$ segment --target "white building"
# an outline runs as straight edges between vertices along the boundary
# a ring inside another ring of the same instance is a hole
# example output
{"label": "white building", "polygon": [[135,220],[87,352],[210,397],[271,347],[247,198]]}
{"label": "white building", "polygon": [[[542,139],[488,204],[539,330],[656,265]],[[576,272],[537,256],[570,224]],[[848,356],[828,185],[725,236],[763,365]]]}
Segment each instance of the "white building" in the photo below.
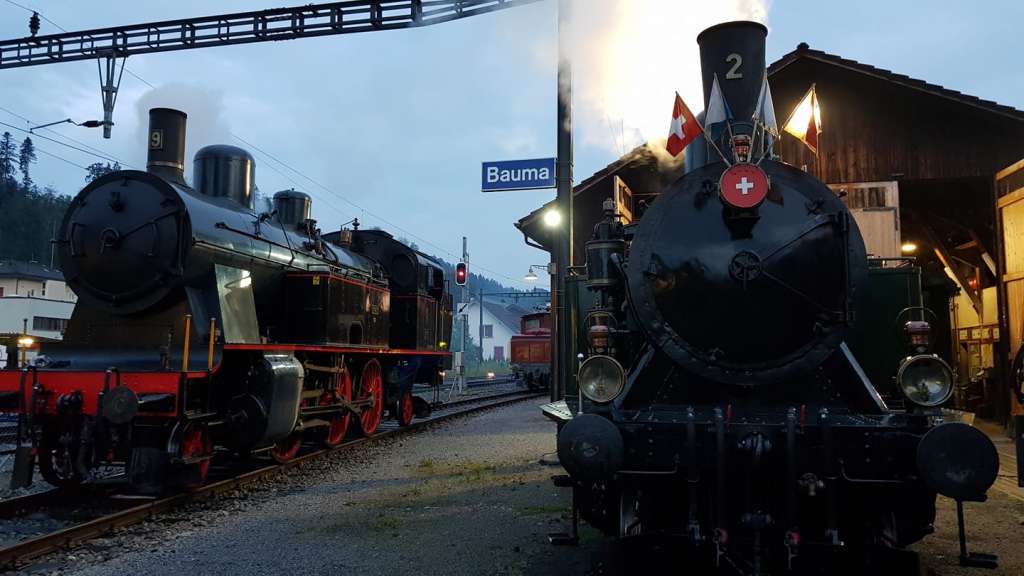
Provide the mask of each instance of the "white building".
{"label": "white building", "polygon": [[[484,360],[492,360],[507,361],[509,356],[511,337],[520,333],[520,320],[523,315],[530,312],[526,308],[513,304],[488,301],[485,297],[483,309],[483,321],[481,326],[480,315],[480,307],[476,298],[463,308],[463,313],[468,314],[469,334],[476,343],[480,344]],[[460,321],[460,317],[456,317],[455,322]]]}
{"label": "white building", "polygon": [[[36,263],[14,262],[0,262],[0,366],[6,366],[9,354],[16,351],[17,340],[25,333],[37,340],[60,340],[77,298],[67,286],[61,273]],[[34,358],[34,353],[29,351],[28,358]]]}

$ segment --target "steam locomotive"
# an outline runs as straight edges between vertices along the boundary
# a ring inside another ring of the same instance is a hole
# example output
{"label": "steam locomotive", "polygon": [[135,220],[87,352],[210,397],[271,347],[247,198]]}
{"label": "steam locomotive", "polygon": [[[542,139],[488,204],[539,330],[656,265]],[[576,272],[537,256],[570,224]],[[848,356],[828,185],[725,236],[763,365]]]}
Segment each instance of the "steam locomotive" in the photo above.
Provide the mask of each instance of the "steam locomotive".
{"label": "steam locomotive", "polygon": [[64,277],[79,298],[61,343],[42,344],[35,364],[0,372],[0,403],[19,414],[19,445],[12,484],[25,486],[31,479],[34,458],[46,481],[63,488],[93,481],[101,467],[125,466],[128,479],[139,491],[160,491],[168,481],[191,486],[204,482],[216,446],[243,454],[263,451],[282,463],[295,457],[305,439],[331,446],[341,444],[354,417],[362,434],[374,434],[387,408],[402,426],[430,408],[411,393],[414,383],[438,384],[450,360],[451,303],[442,266],[383,231],[350,228],[323,235],[312,218],[310,196],[293,190],[274,194],[272,210],[254,208],[255,159],[243,149],[225,145],[205,146],[194,156],[194,186],[187,186],[184,176],[185,112],[155,107],[150,113],[147,171],[120,170],[98,178],[78,193],[65,213],[56,244]]}
{"label": "steam locomotive", "polygon": [[[944,423],[939,406],[950,396],[954,379],[949,366],[929,349],[929,324],[912,312],[888,323],[906,336],[885,375],[872,380],[863,366],[871,352],[850,347],[858,323],[880,304],[858,227],[839,197],[814,177],[777,159],[772,150],[772,132],[757,111],[765,79],[765,27],[755,22],[730,22],[710,28],[698,35],[706,106],[718,84],[732,118],[712,125],[686,151],[687,173],[650,203],[637,222],[622,224],[610,199],[587,247],[586,286],[590,295],[580,307],[585,357],[575,376],[579,395],[544,409],[559,422],[558,455],[569,476],[562,483],[572,487],[574,506],[588,523],[626,541],[641,536],[671,537],[689,559],[736,573],[888,573],[892,558],[908,559],[904,548],[933,531],[936,493],[962,500],[982,500],[997,476],[998,457],[988,436],[962,423]],[[964,561],[981,563],[993,560],[963,554]]]}

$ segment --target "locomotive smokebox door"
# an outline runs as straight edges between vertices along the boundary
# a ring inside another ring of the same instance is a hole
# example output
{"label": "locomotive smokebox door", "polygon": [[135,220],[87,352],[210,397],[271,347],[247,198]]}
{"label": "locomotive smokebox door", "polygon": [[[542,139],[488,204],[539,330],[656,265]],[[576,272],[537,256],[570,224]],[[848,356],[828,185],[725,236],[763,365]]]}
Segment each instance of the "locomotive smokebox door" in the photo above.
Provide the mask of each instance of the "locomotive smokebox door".
{"label": "locomotive smokebox door", "polygon": [[837,350],[853,317],[855,290],[866,282],[867,268],[864,242],[842,203],[829,188],[800,170],[769,159],[760,165],[713,163],[694,170],[658,197],[656,210],[649,211],[635,228],[626,273],[633,310],[653,342],[675,363],[711,381],[728,384],[759,385],[804,376]]}

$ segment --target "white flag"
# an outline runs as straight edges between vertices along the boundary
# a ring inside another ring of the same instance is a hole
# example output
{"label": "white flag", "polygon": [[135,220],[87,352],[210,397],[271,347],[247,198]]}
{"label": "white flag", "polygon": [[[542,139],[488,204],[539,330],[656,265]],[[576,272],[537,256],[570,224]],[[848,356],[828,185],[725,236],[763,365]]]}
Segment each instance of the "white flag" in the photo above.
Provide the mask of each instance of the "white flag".
{"label": "white flag", "polygon": [[768,133],[777,138],[779,137],[779,131],[775,114],[774,105],[767,77],[767,74],[765,74],[755,110],[752,118],[755,124],[760,124]]}
{"label": "white flag", "polygon": [[713,83],[706,111],[703,125],[708,129],[715,124],[723,122],[732,118],[732,114],[724,97],[716,74],[713,79]]}

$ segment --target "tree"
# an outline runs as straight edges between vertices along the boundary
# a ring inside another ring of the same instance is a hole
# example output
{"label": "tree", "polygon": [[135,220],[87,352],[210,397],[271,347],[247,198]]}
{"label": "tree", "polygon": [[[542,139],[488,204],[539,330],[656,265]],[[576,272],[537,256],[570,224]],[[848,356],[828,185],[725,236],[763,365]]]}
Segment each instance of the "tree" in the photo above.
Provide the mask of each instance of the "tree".
{"label": "tree", "polygon": [[89,183],[109,173],[121,170],[122,168],[116,160],[112,166],[110,163],[97,162],[90,165],[86,168],[87,174],[85,177],[86,182]]}
{"label": "tree", "polygon": [[37,157],[34,145],[30,137],[26,137],[20,148],[19,159],[19,167],[22,174],[22,185],[27,190],[31,189],[33,185],[30,175],[31,164],[37,160]]}
{"label": "tree", "polygon": [[4,132],[0,140],[0,189],[6,189],[11,192],[15,187],[13,184],[15,181],[14,177],[16,152],[16,148],[12,136],[9,132]]}

